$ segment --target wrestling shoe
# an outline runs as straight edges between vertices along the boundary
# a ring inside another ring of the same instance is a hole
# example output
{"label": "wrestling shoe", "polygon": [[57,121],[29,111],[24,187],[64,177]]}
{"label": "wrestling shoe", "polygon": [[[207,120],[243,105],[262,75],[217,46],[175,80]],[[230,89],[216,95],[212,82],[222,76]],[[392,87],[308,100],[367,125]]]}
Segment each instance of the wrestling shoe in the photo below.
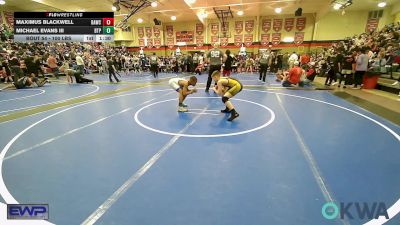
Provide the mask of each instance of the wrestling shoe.
{"label": "wrestling shoe", "polygon": [[230,112],[228,108],[223,109],[225,110],[221,110],[221,113],[229,113]]}
{"label": "wrestling shoe", "polygon": [[188,112],[188,109],[184,107],[180,106],[179,108],[178,106],[178,112]]}
{"label": "wrestling shoe", "polygon": [[239,115],[235,110],[233,113],[232,111],[230,118],[229,117],[228,121],[232,121],[236,118],[240,116]]}
{"label": "wrestling shoe", "polygon": [[48,82],[48,78],[44,78],[41,82],[38,83],[38,87],[42,87],[43,86]]}

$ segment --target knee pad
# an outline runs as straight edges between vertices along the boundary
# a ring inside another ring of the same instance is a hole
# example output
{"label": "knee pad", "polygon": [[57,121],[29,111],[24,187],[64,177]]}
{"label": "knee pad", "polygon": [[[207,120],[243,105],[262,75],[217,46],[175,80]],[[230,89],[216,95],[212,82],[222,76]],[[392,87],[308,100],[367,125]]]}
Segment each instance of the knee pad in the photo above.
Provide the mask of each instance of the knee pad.
{"label": "knee pad", "polygon": [[229,99],[229,98],[225,96],[223,97],[222,98],[222,102],[225,104]]}

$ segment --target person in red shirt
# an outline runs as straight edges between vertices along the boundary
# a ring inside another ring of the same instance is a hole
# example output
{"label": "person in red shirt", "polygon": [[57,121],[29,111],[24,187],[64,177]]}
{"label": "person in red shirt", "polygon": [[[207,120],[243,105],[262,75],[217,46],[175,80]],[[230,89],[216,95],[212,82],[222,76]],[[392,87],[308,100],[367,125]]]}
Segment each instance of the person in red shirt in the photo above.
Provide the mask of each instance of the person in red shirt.
{"label": "person in red shirt", "polygon": [[284,80],[282,84],[283,87],[291,87],[297,85],[300,81],[300,79],[303,73],[303,71],[299,66],[299,62],[297,61],[294,62],[294,67],[290,69],[288,75]]}
{"label": "person in red shirt", "polygon": [[309,65],[309,67],[306,73],[306,76],[307,80],[312,81],[310,82],[314,81],[316,74],[315,66],[315,62],[310,62]]}
{"label": "person in red shirt", "polygon": [[57,59],[55,58],[55,54],[51,53],[47,60],[47,64],[50,69],[51,69],[54,74],[57,80],[58,79],[59,79],[58,73],[59,75],[59,69],[57,63]]}
{"label": "person in red shirt", "polygon": [[299,86],[302,87],[307,86],[305,87],[310,87],[315,78],[317,74],[315,68],[315,62],[311,62],[308,64],[308,68],[306,72],[306,78],[302,81],[299,82]]}
{"label": "person in red shirt", "polygon": [[304,54],[300,57],[301,65],[301,66],[306,65],[310,62],[310,56],[306,53]]}

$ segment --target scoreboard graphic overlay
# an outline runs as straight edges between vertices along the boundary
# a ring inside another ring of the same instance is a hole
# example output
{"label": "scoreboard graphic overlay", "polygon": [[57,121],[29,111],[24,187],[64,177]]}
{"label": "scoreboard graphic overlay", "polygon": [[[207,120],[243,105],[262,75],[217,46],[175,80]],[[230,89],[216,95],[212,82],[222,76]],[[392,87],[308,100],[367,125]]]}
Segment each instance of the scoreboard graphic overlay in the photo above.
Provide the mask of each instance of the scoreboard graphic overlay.
{"label": "scoreboard graphic overlay", "polygon": [[17,42],[114,42],[114,12],[14,12],[14,41]]}

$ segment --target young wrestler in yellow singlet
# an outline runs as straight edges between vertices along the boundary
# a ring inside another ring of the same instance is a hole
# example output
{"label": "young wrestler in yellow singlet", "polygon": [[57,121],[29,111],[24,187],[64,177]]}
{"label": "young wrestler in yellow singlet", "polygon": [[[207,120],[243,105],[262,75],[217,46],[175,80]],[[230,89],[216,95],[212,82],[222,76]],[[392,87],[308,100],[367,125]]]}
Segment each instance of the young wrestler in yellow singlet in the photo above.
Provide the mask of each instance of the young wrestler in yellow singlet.
{"label": "young wrestler in yellow singlet", "polygon": [[226,107],[224,110],[221,110],[222,113],[231,113],[231,115],[228,121],[232,121],[239,116],[230,100],[228,100],[237,94],[242,90],[243,86],[239,81],[233,78],[229,77],[221,77],[221,75],[220,71],[216,71],[211,75],[212,79],[218,84],[213,88],[218,95],[222,97],[222,100]]}

